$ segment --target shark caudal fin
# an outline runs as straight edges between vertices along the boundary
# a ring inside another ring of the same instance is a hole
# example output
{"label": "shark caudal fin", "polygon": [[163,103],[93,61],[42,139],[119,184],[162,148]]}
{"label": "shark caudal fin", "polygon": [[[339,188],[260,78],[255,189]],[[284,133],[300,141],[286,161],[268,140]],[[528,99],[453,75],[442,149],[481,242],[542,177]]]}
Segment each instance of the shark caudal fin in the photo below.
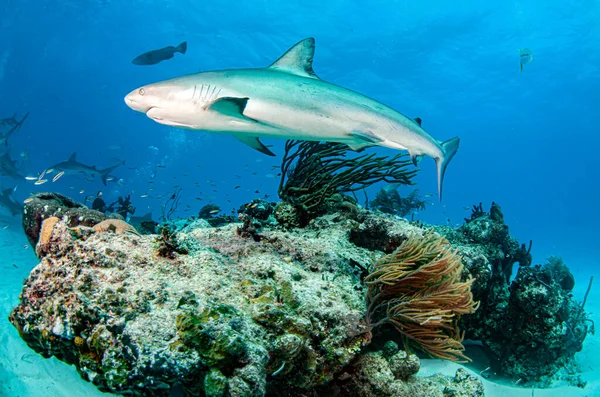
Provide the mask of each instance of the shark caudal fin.
{"label": "shark caudal fin", "polygon": [[183,42],[176,47],[176,51],[181,53],[184,54],[186,53],[187,49],[187,42]]}
{"label": "shark caudal fin", "polygon": [[118,167],[125,164],[123,161],[122,163],[120,163],[102,170],[99,170],[99,172],[101,176],[102,181],[105,186],[107,185],[107,179],[111,172],[115,170]]}
{"label": "shark caudal fin", "polygon": [[456,153],[459,147],[460,138],[454,137],[442,143],[441,144],[443,151],[443,155],[436,159],[437,170],[438,180],[438,195],[441,202],[442,199],[442,190],[445,172],[448,165]]}

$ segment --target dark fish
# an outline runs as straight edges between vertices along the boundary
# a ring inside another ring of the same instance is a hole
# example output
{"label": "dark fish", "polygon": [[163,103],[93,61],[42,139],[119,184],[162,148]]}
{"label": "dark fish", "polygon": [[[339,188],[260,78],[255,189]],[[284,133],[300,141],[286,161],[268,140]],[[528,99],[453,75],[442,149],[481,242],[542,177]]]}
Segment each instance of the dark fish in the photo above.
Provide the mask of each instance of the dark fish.
{"label": "dark fish", "polygon": [[234,190],[239,189],[241,186],[238,185],[234,187]]}
{"label": "dark fish", "polygon": [[133,59],[132,63],[136,65],[151,65],[156,64],[164,60],[173,58],[174,54],[177,52],[185,54],[187,49],[187,42],[183,42],[176,47],[170,46],[160,49],[149,51],[140,55]]}

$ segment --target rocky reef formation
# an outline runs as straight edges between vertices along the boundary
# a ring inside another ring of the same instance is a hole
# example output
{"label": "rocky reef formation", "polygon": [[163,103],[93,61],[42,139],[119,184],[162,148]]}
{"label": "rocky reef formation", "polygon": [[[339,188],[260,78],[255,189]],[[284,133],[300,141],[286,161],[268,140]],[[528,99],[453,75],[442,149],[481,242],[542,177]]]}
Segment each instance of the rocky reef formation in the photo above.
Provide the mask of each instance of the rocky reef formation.
{"label": "rocky reef formation", "polygon": [[[175,388],[190,396],[308,396],[331,395],[376,396],[483,396],[482,383],[461,369],[454,377],[416,377],[419,358],[398,348],[403,338],[388,325],[373,330],[366,320],[367,306],[365,281],[377,260],[401,246],[412,236],[432,236],[422,225],[389,215],[363,210],[350,197],[337,193],[325,200],[325,214],[310,220],[303,229],[293,226],[297,209],[282,201],[276,205],[258,200],[241,207],[236,223],[213,226],[210,219],[191,218],[159,227],[158,234],[139,235],[125,221],[107,219],[63,197],[46,193],[26,203],[25,228],[40,260],[26,281],[18,304],[9,317],[27,344],[45,357],[53,356],[75,365],[81,376],[104,391],[143,396],[166,396]],[[574,281],[567,268],[556,260],[545,266],[532,266],[528,249],[511,238],[497,206],[490,214],[480,211],[460,229],[437,228],[462,255],[462,280],[472,278],[473,299],[481,304],[475,314],[465,314],[460,324],[469,338],[483,340],[497,362],[495,369],[527,385],[551,378],[560,365],[569,365],[589,329],[582,308],[568,295]],[[516,261],[521,263],[517,277],[511,282],[508,272]],[[532,353],[536,346],[545,350],[543,355]]]}
{"label": "rocky reef formation", "polygon": [[[375,351],[363,357],[372,336],[365,324],[365,295],[362,276],[378,253],[357,246],[350,241],[351,232],[357,225],[356,221],[334,214],[314,219],[307,228],[286,231],[253,221],[213,227],[205,220],[185,224],[185,228],[163,227],[159,235],[138,235],[122,220],[107,220],[100,216],[94,222],[82,223],[90,209],[71,203],[69,208],[82,213],[80,223],[74,222],[61,208],[48,206],[48,213],[41,213],[39,200],[65,200],[59,196],[43,196],[29,202],[24,222],[38,231],[36,250],[40,260],[26,281],[18,305],[11,313],[10,320],[31,348],[46,357],[52,356],[75,365],[81,376],[103,391],[142,396],[167,396],[175,386],[190,396],[320,395],[350,390],[356,396],[378,396],[394,390],[405,390],[399,396],[411,396],[415,390],[428,390],[441,397],[447,387],[463,388],[466,382],[439,377],[434,380],[410,377],[418,370],[418,357],[396,350],[385,357]],[[385,383],[371,377],[373,371],[384,371]],[[405,223],[405,237],[416,229]]]}
{"label": "rocky reef formation", "polygon": [[[488,348],[492,361],[492,370],[525,386],[547,387],[557,378],[562,378],[576,386],[585,386],[577,372],[574,354],[580,350],[587,334],[593,331],[593,324],[587,318],[582,305],[574,300],[571,292],[574,286],[574,278],[560,258],[552,257],[544,264],[532,265],[531,244],[521,244],[511,236],[499,206],[493,202],[489,212],[483,211],[481,204],[473,207],[471,218],[466,220],[465,224],[456,230],[445,227],[437,228],[438,232],[444,234],[461,252],[466,267],[477,281],[473,286],[474,298],[480,302],[480,308],[475,314],[463,317],[462,324],[467,338],[480,341]],[[517,275],[512,279],[513,266],[518,263]]]}

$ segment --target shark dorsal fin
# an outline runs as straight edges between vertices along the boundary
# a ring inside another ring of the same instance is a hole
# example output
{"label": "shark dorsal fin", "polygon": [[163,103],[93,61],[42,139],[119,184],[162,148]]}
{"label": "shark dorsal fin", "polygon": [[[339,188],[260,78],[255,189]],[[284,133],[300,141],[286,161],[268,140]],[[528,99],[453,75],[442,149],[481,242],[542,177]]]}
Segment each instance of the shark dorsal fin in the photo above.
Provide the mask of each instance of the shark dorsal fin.
{"label": "shark dorsal fin", "polygon": [[75,152],[69,157],[68,161],[70,161],[75,162],[76,160],[76,152]]}
{"label": "shark dorsal fin", "polygon": [[418,117],[417,117],[413,119],[415,120],[414,121],[420,126],[422,126],[422,119]]}
{"label": "shark dorsal fin", "polygon": [[315,42],[314,38],[307,38],[295,44],[268,68],[280,71],[304,77],[318,79],[318,77],[315,73],[312,66],[315,48]]}

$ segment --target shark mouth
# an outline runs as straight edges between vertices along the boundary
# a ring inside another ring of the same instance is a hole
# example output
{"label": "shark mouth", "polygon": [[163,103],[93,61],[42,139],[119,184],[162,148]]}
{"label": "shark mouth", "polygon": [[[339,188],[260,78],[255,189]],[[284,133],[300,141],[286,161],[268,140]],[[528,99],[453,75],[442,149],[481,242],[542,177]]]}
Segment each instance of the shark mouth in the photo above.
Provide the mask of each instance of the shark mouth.
{"label": "shark mouth", "polygon": [[193,127],[188,124],[186,124],[175,121],[168,118],[165,118],[160,114],[161,108],[155,107],[150,107],[146,112],[147,117],[155,121],[160,124],[176,127],[189,128]]}

